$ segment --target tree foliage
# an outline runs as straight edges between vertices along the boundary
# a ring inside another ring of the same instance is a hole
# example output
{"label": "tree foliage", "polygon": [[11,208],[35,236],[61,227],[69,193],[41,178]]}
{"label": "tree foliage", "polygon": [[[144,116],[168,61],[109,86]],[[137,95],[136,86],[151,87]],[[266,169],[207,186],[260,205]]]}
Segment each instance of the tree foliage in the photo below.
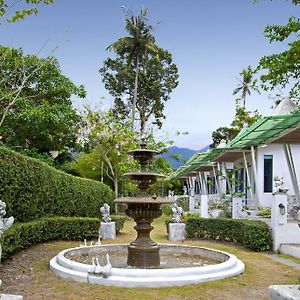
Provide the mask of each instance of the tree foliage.
{"label": "tree foliage", "polygon": [[237,88],[233,91],[233,95],[241,94],[241,97],[236,99],[238,101],[242,100],[243,102],[243,108],[247,107],[246,106],[246,97],[251,95],[251,92],[254,91],[260,93],[258,88],[257,85],[257,79],[253,78],[255,72],[254,71],[251,66],[248,66],[247,69],[243,69],[240,73],[241,79],[239,79],[239,84]]}
{"label": "tree foliage", "polygon": [[270,25],[266,26],[264,33],[270,43],[284,41],[288,39],[292,39],[292,41],[288,43],[288,50],[279,53],[261,57],[258,68],[264,73],[261,76],[262,86],[264,90],[273,90],[276,88],[290,88],[290,95],[293,97],[299,97],[300,95],[300,43],[300,18],[290,17],[286,25]]}
{"label": "tree foliage", "polygon": [[[53,0],[5,0],[0,0],[0,24],[3,19],[8,22],[13,23],[23,19],[28,16],[31,15],[37,15],[39,11],[38,10],[38,6],[43,4],[46,5],[52,4],[55,1]],[[22,4],[24,6],[19,11],[18,6]]]}
{"label": "tree foliage", "polygon": [[135,114],[135,109],[137,101],[138,93],[139,76],[140,70],[140,65],[144,58],[148,53],[155,54],[157,53],[157,48],[154,37],[151,33],[152,31],[152,26],[148,24],[147,13],[147,9],[142,8],[138,16],[125,17],[125,28],[129,35],[121,38],[116,42],[110,45],[107,49],[117,51],[115,52],[127,53],[129,62],[133,63],[135,73],[134,88],[132,108],[132,130],[134,130]]}
{"label": "tree foliage", "polygon": [[27,149],[36,148],[40,152],[48,152],[51,150],[61,150],[67,147],[74,147],[76,140],[76,135],[80,124],[81,118],[73,108],[71,98],[73,94],[80,97],[85,97],[85,91],[83,86],[77,86],[68,78],[63,75],[60,69],[58,61],[54,57],[40,58],[34,55],[24,55],[22,49],[11,49],[4,47],[0,47],[0,134],[2,142],[6,145],[18,149]]}
{"label": "tree foliage", "polygon": [[178,71],[176,66],[172,61],[172,56],[168,51],[158,47],[155,43],[155,39],[151,34],[151,26],[146,23],[145,16],[142,11],[139,17],[126,18],[126,29],[131,35],[120,39],[109,47],[114,50],[116,55],[114,59],[110,58],[104,61],[103,67],[99,70],[106,88],[115,99],[115,104],[114,111],[122,111],[127,118],[131,108],[137,109],[139,117],[139,130],[141,134],[145,134],[146,124],[150,120],[160,128],[162,125],[164,102],[170,99],[170,94],[174,88],[178,85]]}
{"label": "tree foliage", "polygon": [[74,166],[79,172],[81,176],[103,181],[113,186],[114,187],[115,195],[117,198],[119,190],[119,183],[124,173],[134,170],[137,163],[127,157],[127,151],[137,148],[138,142],[134,137],[130,129],[130,122],[118,122],[110,112],[93,111],[87,106],[84,117],[86,124],[82,135],[84,146],[86,153],[81,154],[76,160]]}
{"label": "tree foliage", "polygon": [[235,117],[230,126],[231,127],[220,127],[214,131],[213,130],[212,137],[213,142],[210,146],[213,148],[217,147],[221,142],[223,140],[224,142],[228,142],[234,138],[243,128],[246,125],[250,126],[256,122],[261,116],[256,109],[254,112],[247,111],[244,107],[240,107],[238,104],[236,107]]}

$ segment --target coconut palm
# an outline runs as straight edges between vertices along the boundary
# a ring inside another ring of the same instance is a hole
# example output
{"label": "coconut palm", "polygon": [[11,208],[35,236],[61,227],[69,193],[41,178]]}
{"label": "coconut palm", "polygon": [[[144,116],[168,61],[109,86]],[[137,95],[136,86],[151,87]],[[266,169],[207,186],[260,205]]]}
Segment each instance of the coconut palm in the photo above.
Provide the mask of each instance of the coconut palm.
{"label": "coconut palm", "polygon": [[261,93],[260,92],[256,84],[257,84],[257,79],[253,79],[254,71],[249,65],[247,69],[243,69],[240,73],[241,79],[238,79],[240,82],[237,88],[233,91],[233,95],[235,95],[241,93],[241,97],[237,99],[239,100],[242,99],[243,101],[243,108],[245,108],[246,104],[246,99],[247,95],[251,95],[251,91],[255,91],[259,93]]}
{"label": "coconut palm", "polygon": [[132,109],[132,130],[134,130],[135,110],[138,94],[139,73],[144,57],[148,54],[155,54],[157,51],[157,47],[155,44],[155,39],[151,32],[152,32],[153,27],[148,24],[147,13],[147,8],[141,8],[140,14],[137,16],[125,17],[125,28],[129,35],[121,38],[107,47],[108,50],[113,50],[119,53],[123,53],[124,55],[128,55],[128,62],[129,64],[133,63],[135,70],[135,77],[133,98]]}

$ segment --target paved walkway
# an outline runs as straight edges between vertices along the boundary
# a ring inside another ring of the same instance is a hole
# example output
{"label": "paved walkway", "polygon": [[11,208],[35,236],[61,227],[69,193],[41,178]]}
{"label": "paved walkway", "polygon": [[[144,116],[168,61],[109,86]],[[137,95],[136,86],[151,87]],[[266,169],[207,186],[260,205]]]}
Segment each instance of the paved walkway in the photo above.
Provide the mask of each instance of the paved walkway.
{"label": "paved walkway", "polygon": [[292,267],[298,270],[300,270],[300,264],[285,258],[283,258],[276,254],[263,254],[267,257],[275,261]]}

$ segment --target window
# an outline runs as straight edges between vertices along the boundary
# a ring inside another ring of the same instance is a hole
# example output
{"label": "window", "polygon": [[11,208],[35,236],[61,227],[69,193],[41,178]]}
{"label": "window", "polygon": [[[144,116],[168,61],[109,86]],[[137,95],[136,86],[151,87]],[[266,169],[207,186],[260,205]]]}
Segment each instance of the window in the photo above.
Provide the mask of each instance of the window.
{"label": "window", "polygon": [[208,176],[207,179],[207,184],[208,194],[216,194],[216,184],[215,177]]}
{"label": "window", "polygon": [[244,168],[239,169],[235,170],[234,178],[235,184],[235,192],[238,193],[243,193],[245,190],[245,172]]}
{"label": "window", "polygon": [[264,192],[267,193],[271,193],[273,190],[273,155],[264,155]]}

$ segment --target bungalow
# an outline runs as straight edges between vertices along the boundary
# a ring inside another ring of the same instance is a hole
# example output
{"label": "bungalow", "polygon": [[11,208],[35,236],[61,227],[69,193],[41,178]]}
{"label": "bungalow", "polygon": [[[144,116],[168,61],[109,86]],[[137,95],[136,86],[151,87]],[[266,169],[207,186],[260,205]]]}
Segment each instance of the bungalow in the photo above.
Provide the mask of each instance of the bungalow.
{"label": "bungalow", "polygon": [[289,211],[291,211],[292,207],[300,204],[299,186],[300,170],[300,111],[295,109],[295,104],[289,99],[284,99],[278,107],[272,116],[263,117],[250,127],[242,130],[239,135],[227,144],[203,153],[199,153],[195,155],[173,174],[172,178],[176,177],[185,178],[190,194],[207,195],[208,202],[220,201],[230,195],[231,197],[238,195],[242,198],[244,204],[253,208],[262,207],[271,207],[273,199],[273,194],[275,190],[274,177],[278,177],[284,181],[284,187],[288,189],[289,201]]}

